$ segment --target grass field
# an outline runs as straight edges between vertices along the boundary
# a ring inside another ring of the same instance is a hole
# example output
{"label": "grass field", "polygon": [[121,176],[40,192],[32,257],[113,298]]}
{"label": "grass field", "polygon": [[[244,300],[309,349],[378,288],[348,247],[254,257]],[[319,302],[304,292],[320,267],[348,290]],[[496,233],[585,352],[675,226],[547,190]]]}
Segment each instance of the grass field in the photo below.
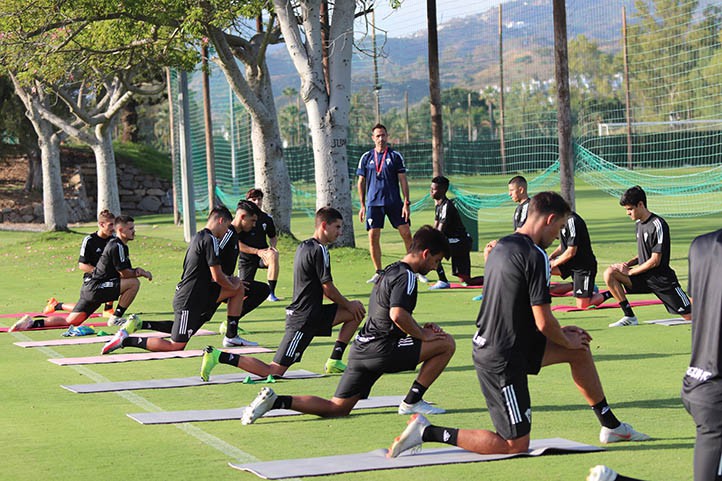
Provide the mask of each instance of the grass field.
{"label": "grass field", "polygon": [[[252,400],[260,387],[240,384],[82,395],[74,394],[58,386],[67,384],[193,376],[199,372],[200,359],[156,361],[77,367],[56,367],[47,358],[98,355],[100,345],[21,349],[12,342],[59,338],[59,330],[0,335],[0,405],[4,410],[0,423],[5,455],[0,467],[0,480],[123,479],[228,479],[251,480],[257,477],[230,469],[226,463],[297,458],[364,452],[388,446],[407,421],[389,408],[361,412],[342,419],[321,419],[310,416],[261,420],[249,427],[237,421],[153,426],[143,426],[125,416],[131,412],[242,407]],[[605,452],[342,475],[333,480],[464,480],[469,479],[520,480],[583,480],[590,466],[605,463],[623,474],[649,480],[690,480],[695,426],[678,399],[681,381],[689,357],[690,327],[642,326],[616,329],[605,327],[622,315],[617,308],[578,313],[559,313],[560,323],[581,325],[593,335],[592,347],[608,398],[617,416],[655,438],[649,442],[609,446]],[[75,302],[82,277],[75,267],[80,240],[94,226],[85,226],[72,233],[0,233],[0,314],[40,309],[49,296]],[[425,396],[449,411],[431,419],[438,424],[471,428],[491,427],[471,361],[471,341],[479,303],[471,300],[477,290],[429,291],[421,284],[415,318],[439,323],[457,339],[457,351],[448,368]],[[145,319],[172,319],[171,304],[185,249],[180,228],[173,226],[170,217],[137,218],[138,239],[129,245],[133,264],[153,271],[153,283],[142,282],[141,293],[129,312],[140,312]],[[553,366],[530,380],[534,415],[532,438],[560,437],[598,445],[598,422],[573,385],[566,366]],[[577,193],[577,209],[589,226],[600,270],[613,261],[627,260],[635,254],[634,226],[614,199],[581,184]],[[292,259],[295,243],[287,237],[281,241],[282,265],[278,291],[284,302],[263,305],[240,323],[264,346],[274,348],[284,332],[284,309],[292,294]],[[361,224],[354,218],[358,249],[336,249],[331,252],[334,279],[342,293],[367,303],[370,286],[364,282],[373,273]],[[687,285],[687,250],[693,237],[720,227],[719,216],[670,220],[673,264],[683,286]],[[331,397],[339,377],[277,382],[273,388],[284,394],[312,394]],[[333,344],[333,338],[319,338],[310,346],[298,368],[320,372]],[[411,372],[382,376],[372,395],[405,395],[414,377]],[[482,244],[511,230],[512,205],[502,209],[494,222],[480,222]],[[385,264],[401,257],[400,237],[388,228],[382,235]],[[300,216],[293,218],[293,231],[298,239],[311,236],[312,219]],[[670,317],[661,305],[636,309],[641,321]],[[192,339],[189,348],[221,343],[218,336]],[[413,217],[415,227],[431,221],[433,212],[426,210]],[[481,254],[474,253],[472,274],[482,274]],[[417,199],[427,186],[415,183],[413,191]],[[215,328],[226,314],[220,311],[209,326]],[[235,372],[231,367],[220,365],[214,374]],[[572,303],[571,298],[556,298],[553,303]],[[13,320],[0,318],[1,325],[10,325]],[[271,353],[259,356],[270,361]]]}

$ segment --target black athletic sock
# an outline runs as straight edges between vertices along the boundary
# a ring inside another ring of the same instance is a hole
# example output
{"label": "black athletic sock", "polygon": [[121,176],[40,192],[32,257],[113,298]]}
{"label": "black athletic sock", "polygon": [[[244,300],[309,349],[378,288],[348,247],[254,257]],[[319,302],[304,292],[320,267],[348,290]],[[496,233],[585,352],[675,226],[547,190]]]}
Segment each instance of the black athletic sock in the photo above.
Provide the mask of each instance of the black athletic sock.
{"label": "black athletic sock", "polygon": [[599,421],[601,425],[610,429],[614,429],[618,427],[621,423],[616,417],[609,406],[605,397],[599,403],[595,404],[592,408]]}
{"label": "black athletic sock", "polygon": [[63,303],[58,301],[54,308],[54,312],[65,310],[63,308]]}
{"label": "black athletic sock", "polygon": [[136,337],[131,336],[124,339],[122,343],[122,347],[135,347],[147,350],[147,344],[148,338]]}
{"label": "black athletic sock", "polygon": [[412,385],[404,400],[408,404],[414,404],[422,399],[424,395],[428,388],[422,385],[417,381],[415,380]]}
{"label": "black athletic sock", "polygon": [[292,396],[281,396],[279,395],[274,402],[272,409],[291,409],[292,401]]}
{"label": "black athletic sock", "polygon": [[45,327],[44,320],[45,319],[36,319],[38,320],[34,320],[33,325],[32,323],[31,328],[41,328]]}
{"label": "black athletic sock", "polygon": [[238,334],[238,324],[241,316],[227,316],[227,329],[225,337],[230,339],[236,337]]}
{"label": "black athletic sock", "polygon": [[422,434],[422,440],[425,442],[437,442],[457,446],[458,435],[459,429],[455,428],[449,428],[434,426],[427,426]]}
{"label": "black athletic sock", "polygon": [[123,317],[123,316],[127,309],[127,307],[125,307],[118,305],[115,310],[113,314],[114,316],[119,317]]}
{"label": "black athletic sock", "polygon": [[149,330],[153,330],[161,332],[170,333],[172,332],[173,321],[142,321],[140,329]]}
{"label": "black athletic sock", "polygon": [[331,354],[330,359],[335,360],[341,360],[344,352],[347,346],[347,344],[341,341],[337,340],[335,343],[334,347]]}
{"label": "black athletic sock", "polygon": [[448,283],[448,279],[442,266],[439,263],[439,267],[436,269],[439,279],[439,281]]}
{"label": "black athletic sock", "polygon": [[219,356],[219,362],[225,364],[237,367],[238,363],[238,355],[231,353],[226,352],[222,350]]}
{"label": "black athletic sock", "polygon": [[642,481],[641,479],[628,477],[620,474],[617,474],[616,479],[615,477],[614,481]]}
{"label": "black athletic sock", "polygon": [[599,293],[602,295],[604,301],[605,301],[613,297],[612,292],[607,290]]}
{"label": "black athletic sock", "polygon": [[634,317],[635,315],[628,301],[629,300],[624,299],[626,300],[620,302],[620,307],[623,311],[624,315],[628,317]]}
{"label": "black athletic sock", "polygon": [[270,293],[271,295],[275,295],[275,289],[277,284],[277,280],[268,280],[268,284],[270,288]]}

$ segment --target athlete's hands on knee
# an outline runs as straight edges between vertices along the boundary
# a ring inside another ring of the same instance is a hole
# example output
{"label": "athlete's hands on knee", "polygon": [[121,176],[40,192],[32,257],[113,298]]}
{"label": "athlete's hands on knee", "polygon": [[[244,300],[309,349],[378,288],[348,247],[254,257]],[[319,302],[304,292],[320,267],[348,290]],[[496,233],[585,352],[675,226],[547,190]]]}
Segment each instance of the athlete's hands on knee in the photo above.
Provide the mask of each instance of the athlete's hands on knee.
{"label": "athlete's hands on knee", "polygon": [[493,240],[489,242],[485,245],[484,252],[484,259],[486,263],[486,261],[491,250],[496,246],[497,242],[497,240]]}
{"label": "athlete's hands on knee", "polygon": [[228,280],[229,282],[235,290],[239,289],[245,292],[245,288],[244,281],[243,281],[237,276],[228,276]]}
{"label": "athlete's hands on knee", "polygon": [[351,313],[353,320],[358,322],[362,321],[366,313],[365,308],[362,302],[357,300],[354,300],[349,302],[347,306],[347,310]]}
{"label": "athlete's hands on knee", "polygon": [[565,326],[561,329],[565,335],[570,346],[568,347],[571,349],[589,349],[589,344],[592,339],[588,332],[583,329],[576,326]]}
{"label": "athlete's hands on knee", "polygon": [[428,323],[430,324],[425,324],[421,331],[422,331],[422,335],[421,340],[424,342],[430,342],[432,341],[446,339],[449,335],[435,325]]}
{"label": "athlete's hands on knee", "polygon": [[623,263],[616,263],[611,265],[610,268],[623,274],[628,275],[629,271],[629,267],[627,263],[625,262],[621,262]]}
{"label": "athlete's hands on knee", "polygon": [[150,281],[152,281],[152,273],[141,268],[136,268],[135,271],[136,277],[144,277],[148,279]]}
{"label": "athlete's hands on knee", "polygon": [[445,333],[444,332],[444,330],[438,325],[434,323],[427,323],[422,327],[431,329],[435,332]]}

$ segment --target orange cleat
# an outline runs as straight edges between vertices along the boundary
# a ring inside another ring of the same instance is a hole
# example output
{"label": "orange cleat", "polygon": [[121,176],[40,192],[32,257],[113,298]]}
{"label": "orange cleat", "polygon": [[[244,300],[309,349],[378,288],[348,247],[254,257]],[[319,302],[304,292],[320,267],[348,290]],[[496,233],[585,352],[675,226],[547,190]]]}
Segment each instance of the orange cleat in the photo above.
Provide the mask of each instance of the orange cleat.
{"label": "orange cleat", "polygon": [[48,301],[42,312],[44,313],[42,314],[49,314],[55,312],[58,301],[53,297],[51,297]]}

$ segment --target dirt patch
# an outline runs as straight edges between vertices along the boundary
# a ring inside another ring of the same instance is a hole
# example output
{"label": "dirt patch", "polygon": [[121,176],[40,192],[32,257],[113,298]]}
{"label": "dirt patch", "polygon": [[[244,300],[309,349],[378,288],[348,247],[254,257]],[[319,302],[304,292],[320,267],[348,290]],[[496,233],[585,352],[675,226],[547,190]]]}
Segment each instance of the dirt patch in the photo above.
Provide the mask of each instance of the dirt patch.
{"label": "dirt patch", "polygon": [[42,202],[42,192],[27,192],[23,190],[27,176],[28,170],[28,163],[26,159],[21,157],[6,157],[0,159],[0,209],[20,207],[34,204],[32,203]]}

